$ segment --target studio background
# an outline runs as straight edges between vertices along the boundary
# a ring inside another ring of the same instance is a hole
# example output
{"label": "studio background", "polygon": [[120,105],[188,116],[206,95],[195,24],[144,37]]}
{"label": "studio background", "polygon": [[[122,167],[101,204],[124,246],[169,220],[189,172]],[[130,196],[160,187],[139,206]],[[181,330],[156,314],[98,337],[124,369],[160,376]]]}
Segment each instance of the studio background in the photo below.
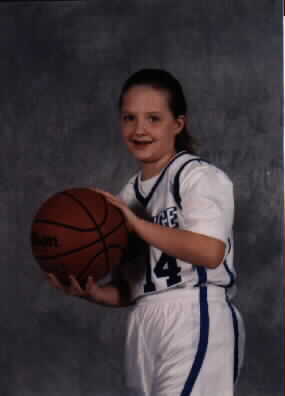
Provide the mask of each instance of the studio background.
{"label": "studio background", "polygon": [[116,104],[122,83],[133,72],[143,67],[161,67],[173,73],[183,85],[189,106],[190,128],[200,145],[199,154],[227,172],[234,182],[236,202],[235,237],[235,263],[238,273],[238,294],[235,302],[245,317],[247,336],[245,363],[238,388],[238,396],[282,396],[282,368],[282,238],[281,231],[283,202],[282,149],[282,104],[282,1],[255,0],[173,1],[167,0],[95,1],[1,2],[0,7],[0,102],[1,142],[0,193],[1,272],[0,281],[1,316],[0,331],[0,392],[2,396],[60,395],[79,396],[108,396],[125,395],[122,370],[125,323],[128,309],[109,309],[61,295],[47,284],[31,254],[29,234],[32,219],[40,204],[51,195],[66,188],[94,185],[116,193],[137,167],[127,152],[120,137]]}

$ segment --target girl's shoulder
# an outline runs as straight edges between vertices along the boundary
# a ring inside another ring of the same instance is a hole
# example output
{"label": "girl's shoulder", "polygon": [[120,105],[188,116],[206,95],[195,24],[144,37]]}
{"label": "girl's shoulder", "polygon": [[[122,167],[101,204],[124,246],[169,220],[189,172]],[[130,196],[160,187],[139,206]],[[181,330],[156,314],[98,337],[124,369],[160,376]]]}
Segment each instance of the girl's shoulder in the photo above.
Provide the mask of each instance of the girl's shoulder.
{"label": "girl's shoulder", "polygon": [[180,207],[182,198],[197,196],[198,197],[204,196],[213,197],[213,199],[219,198],[223,195],[229,199],[232,199],[233,193],[233,183],[227,174],[223,170],[206,160],[196,155],[187,154],[179,157],[171,167],[169,177],[171,181],[171,188],[176,202]]}
{"label": "girl's shoulder", "polygon": [[230,178],[225,171],[213,164],[207,160],[200,156],[191,154],[186,152],[177,155],[175,159],[169,168],[169,173],[174,185],[178,183],[190,182],[192,183],[196,182],[201,179],[207,179],[212,181],[212,183],[217,182],[227,183],[231,184],[232,182]]}

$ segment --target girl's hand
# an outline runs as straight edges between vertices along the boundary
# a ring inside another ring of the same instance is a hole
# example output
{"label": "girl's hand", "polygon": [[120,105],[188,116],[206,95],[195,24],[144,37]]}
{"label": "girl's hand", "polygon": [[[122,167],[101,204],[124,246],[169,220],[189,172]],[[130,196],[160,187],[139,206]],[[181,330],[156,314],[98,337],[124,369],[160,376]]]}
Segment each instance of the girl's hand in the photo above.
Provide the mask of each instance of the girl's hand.
{"label": "girl's hand", "polygon": [[57,289],[58,289],[65,293],[66,295],[79,297],[83,298],[97,302],[99,288],[93,280],[92,277],[88,277],[88,281],[87,281],[85,289],[82,289],[80,285],[74,276],[72,275],[69,276],[70,281],[70,285],[69,286],[65,286],[58,280],[54,274],[50,273],[48,275],[48,279],[51,285]]}
{"label": "girl's hand", "polygon": [[116,207],[120,209],[123,213],[124,214],[129,232],[135,232],[136,230],[137,224],[138,224],[140,220],[128,206],[121,200],[119,198],[108,192],[95,188],[94,190],[103,195],[104,195],[108,202],[109,202]]}
{"label": "girl's hand", "polygon": [[120,307],[129,305],[131,303],[127,288],[123,284],[121,288],[111,283],[103,286],[99,286],[93,281],[92,277],[89,277],[86,285],[85,289],[82,289],[75,277],[71,275],[70,278],[70,286],[66,287],[61,284],[54,274],[49,273],[48,275],[49,283],[54,287],[64,292],[66,295],[79,297],[98,304],[114,307]]}

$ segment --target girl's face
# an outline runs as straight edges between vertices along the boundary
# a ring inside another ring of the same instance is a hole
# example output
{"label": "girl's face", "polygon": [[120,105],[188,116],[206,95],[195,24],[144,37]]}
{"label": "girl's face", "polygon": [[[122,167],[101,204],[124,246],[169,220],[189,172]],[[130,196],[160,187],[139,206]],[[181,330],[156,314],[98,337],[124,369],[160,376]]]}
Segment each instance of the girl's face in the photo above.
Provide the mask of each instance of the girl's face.
{"label": "girl's face", "polygon": [[168,95],[166,91],[156,89],[146,85],[142,86],[138,85],[132,87],[124,94],[122,102],[120,118],[123,137],[129,150],[134,156],[138,160],[144,164],[149,163],[162,163],[167,162],[169,158],[175,154],[175,137],[183,128],[185,123],[184,116],[180,116],[175,119],[168,105]]}

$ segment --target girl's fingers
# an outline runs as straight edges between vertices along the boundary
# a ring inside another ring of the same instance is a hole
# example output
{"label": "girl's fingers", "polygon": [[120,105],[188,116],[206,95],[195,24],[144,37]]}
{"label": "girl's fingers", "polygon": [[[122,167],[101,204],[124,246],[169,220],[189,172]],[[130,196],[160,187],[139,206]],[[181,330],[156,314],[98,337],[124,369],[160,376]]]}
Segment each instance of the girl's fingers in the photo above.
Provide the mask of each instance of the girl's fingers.
{"label": "girl's fingers", "polygon": [[110,193],[97,188],[96,187],[95,191],[101,194],[112,204],[122,210],[124,210],[126,206],[126,204],[116,196]]}
{"label": "girl's fingers", "polygon": [[95,284],[95,282],[93,280],[92,276],[88,276],[88,279],[86,285],[86,289],[85,289],[88,294],[90,294],[91,289],[94,288]]}
{"label": "girl's fingers", "polygon": [[77,280],[76,279],[73,275],[70,275],[69,277],[71,284],[71,288],[70,292],[74,291],[78,294],[83,295],[84,293],[84,292],[81,287]]}
{"label": "girl's fingers", "polygon": [[93,187],[89,187],[89,189],[94,191],[98,193],[103,195],[104,196],[109,199],[115,198],[112,194],[106,191],[102,190],[98,188]]}
{"label": "girl's fingers", "polygon": [[106,191],[99,188],[94,188],[95,191],[104,195],[106,195],[111,194]]}
{"label": "girl's fingers", "polygon": [[108,195],[109,197],[108,192],[105,191],[97,188],[94,188],[93,190],[100,194],[101,194],[106,197],[108,197]]}
{"label": "girl's fingers", "polygon": [[134,214],[128,207],[124,201],[110,193],[97,188],[94,190],[101,194],[105,196],[105,197],[110,203],[116,207],[121,210],[121,211],[125,217],[127,225],[128,231],[132,232],[135,227],[134,226],[134,221],[136,220],[136,216]]}
{"label": "girl's fingers", "polygon": [[89,276],[86,285],[86,289],[87,298],[92,301],[96,301],[97,299],[97,292],[99,288],[99,287],[96,283],[91,276]]}
{"label": "girl's fingers", "polygon": [[82,297],[86,297],[87,292],[82,289],[79,283],[73,275],[70,275],[69,278],[70,282],[70,286],[66,287],[60,283],[60,282],[53,273],[48,273],[48,279],[51,285],[56,288],[62,291],[66,294],[68,295]]}
{"label": "girl's fingers", "polygon": [[109,200],[114,201],[118,201],[117,197],[110,193],[97,188],[96,187],[95,191],[103,195]]}
{"label": "girl's fingers", "polygon": [[51,284],[55,287],[59,289],[64,290],[65,288],[59,281],[54,274],[50,273],[48,273],[48,278]]}

